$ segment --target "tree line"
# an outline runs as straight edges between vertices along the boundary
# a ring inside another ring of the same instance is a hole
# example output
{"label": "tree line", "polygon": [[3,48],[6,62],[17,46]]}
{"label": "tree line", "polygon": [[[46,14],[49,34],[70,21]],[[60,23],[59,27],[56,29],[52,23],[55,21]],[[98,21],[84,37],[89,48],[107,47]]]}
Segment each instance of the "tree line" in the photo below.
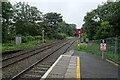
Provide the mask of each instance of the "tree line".
{"label": "tree line", "polygon": [[23,2],[19,2],[13,5],[9,2],[2,2],[2,20],[1,18],[2,26],[2,41],[5,42],[9,42],[10,40],[14,40],[16,36],[41,36],[42,34],[42,30],[46,31],[45,32],[45,37],[51,39],[62,39],[66,37],[67,36],[75,36],[76,25],[74,24],[69,24],[64,21],[63,22],[62,15],[60,13],[52,12],[51,12],[44,14],[39,10],[35,6],[31,6],[27,3]]}
{"label": "tree line", "polygon": [[84,34],[85,36],[91,39],[102,39],[110,37],[113,37],[120,36],[120,1],[118,2],[109,2],[103,3],[103,4],[98,6],[97,9],[95,9],[89,12],[88,11],[85,17],[84,16],[84,20],[85,24],[84,22],[82,29],[83,28],[85,33]]}

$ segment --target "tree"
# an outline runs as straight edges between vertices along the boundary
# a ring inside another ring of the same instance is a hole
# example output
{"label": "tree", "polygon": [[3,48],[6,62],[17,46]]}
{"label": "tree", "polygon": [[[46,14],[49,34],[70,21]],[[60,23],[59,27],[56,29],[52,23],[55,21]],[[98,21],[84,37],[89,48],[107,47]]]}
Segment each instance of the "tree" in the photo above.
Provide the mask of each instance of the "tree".
{"label": "tree", "polygon": [[22,21],[32,21],[30,22],[38,21],[42,19],[41,16],[42,18],[42,12],[39,11],[35,6],[31,6],[27,3],[23,2],[24,3],[20,2],[15,4],[14,5],[13,7],[14,9],[15,21],[21,20]]}
{"label": "tree", "polygon": [[116,35],[120,36],[120,32],[119,28],[120,30],[119,24],[120,26],[120,14],[119,16],[120,12],[120,2],[107,2],[109,3],[104,3],[104,5],[100,6],[97,8],[99,13],[100,18],[104,21],[108,21],[109,23],[112,27],[110,28],[111,32],[113,32],[115,33],[112,33],[112,37],[116,36]]}
{"label": "tree", "polygon": [[56,13],[54,12],[50,12],[52,13],[48,13],[44,15],[44,20],[45,26],[44,24],[44,29],[46,33],[49,38],[55,38],[53,37],[57,36],[58,32],[58,26],[61,21],[62,23],[62,18],[61,14]]}
{"label": "tree", "polygon": [[2,17],[3,29],[2,28],[3,36],[3,42],[8,40],[9,41],[16,38],[14,37],[17,36],[24,36],[22,37],[30,35],[31,36],[35,36],[42,35],[42,30],[46,31],[45,32],[45,37],[47,36],[48,38],[61,39],[65,38],[67,35],[70,36],[74,36],[75,32],[75,29],[76,25],[74,24],[68,24],[64,21],[63,23],[62,15],[58,13],[54,12],[47,13],[43,15],[41,11],[40,11],[34,6],[30,6],[28,3],[22,2],[17,3],[12,6],[9,2],[7,3],[5,2],[1,5],[3,6],[2,9],[3,19]]}
{"label": "tree", "polygon": [[59,33],[63,33],[67,35],[68,36],[75,36],[76,34],[76,25],[74,24],[69,24],[64,21],[63,21],[58,25],[58,27],[59,25],[58,30]]}
{"label": "tree", "polygon": [[109,22],[105,21],[106,22],[102,22],[100,26],[100,30],[99,28],[96,34],[95,33],[94,39],[103,39],[109,37],[111,37],[111,30],[110,32],[111,25],[110,27]]}
{"label": "tree", "polygon": [[[85,23],[83,24],[83,28],[87,35],[90,39],[97,39],[111,37],[120,36],[120,26],[119,28],[120,22],[120,14],[119,16],[120,12],[120,2],[108,2],[106,3],[105,3],[101,5],[98,6],[97,9],[92,10],[92,11],[87,13],[87,14],[84,18]],[[108,37],[107,35],[106,37],[106,32],[101,30],[107,30]],[[107,26],[108,29],[103,28],[103,26]]]}
{"label": "tree", "polygon": [[67,30],[66,28],[67,32],[67,35],[70,36],[75,36],[76,32],[76,25],[74,24],[68,24],[67,28],[66,26]]}
{"label": "tree", "polygon": [[97,10],[93,10],[93,11],[86,13],[88,14],[84,17],[84,21],[85,23],[83,25],[83,29],[85,33],[86,31],[86,33],[90,39],[93,39],[93,37],[96,33],[99,25],[100,25],[100,21],[99,20],[96,16],[97,16],[96,11]]}
{"label": "tree", "polygon": [[38,35],[38,29],[37,28],[39,27],[36,22],[37,21],[43,20],[42,19],[42,12],[41,12],[34,6],[27,5],[29,4],[24,2],[23,3],[21,2],[17,3],[14,5],[14,12],[15,18],[14,18],[16,29],[15,27],[16,33],[16,34],[27,35]]}
{"label": "tree", "polygon": [[9,2],[2,2],[2,38],[3,40],[1,41],[5,42],[10,39],[7,39],[12,36],[9,36],[10,31],[9,33],[10,25],[12,26],[13,13],[13,9],[11,3]]}

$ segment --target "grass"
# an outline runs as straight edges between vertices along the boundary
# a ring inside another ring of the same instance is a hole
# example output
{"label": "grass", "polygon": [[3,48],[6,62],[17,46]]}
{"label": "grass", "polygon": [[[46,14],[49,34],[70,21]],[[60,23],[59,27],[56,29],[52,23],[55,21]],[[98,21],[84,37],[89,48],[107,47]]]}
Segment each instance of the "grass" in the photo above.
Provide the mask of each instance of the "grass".
{"label": "grass", "polygon": [[[91,43],[87,44],[84,43],[79,46],[75,46],[75,50],[89,53],[99,56],[101,56],[102,51],[101,53],[100,49],[100,45],[95,43]],[[104,50],[105,58],[108,59],[109,59],[119,64],[120,64],[120,54],[116,54],[115,55],[114,50],[109,49],[109,46],[108,48],[105,52]]]}
{"label": "grass", "polygon": [[111,60],[119,64],[120,64],[120,54],[116,54],[112,52],[108,51],[106,51],[106,55],[105,53],[106,58]]}
{"label": "grass", "polygon": [[[40,40],[33,40],[35,41],[31,41],[24,43],[19,44],[9,43],[3,43],[1,48],[0,46],[0,49],[2,49],[2,52],[6,52],[16,50],[20,50],[28,48],[31,48],[36,46],[42,44],[42,41]],[[51,43],[55,41],[52,40],[47,40],[46,43]]]}
{"label": "grass", "polygon": [[86,44],[82,44],[79,46],[75,46],[75,50],[80,51],[86,52],[87,50],[87,45]]}

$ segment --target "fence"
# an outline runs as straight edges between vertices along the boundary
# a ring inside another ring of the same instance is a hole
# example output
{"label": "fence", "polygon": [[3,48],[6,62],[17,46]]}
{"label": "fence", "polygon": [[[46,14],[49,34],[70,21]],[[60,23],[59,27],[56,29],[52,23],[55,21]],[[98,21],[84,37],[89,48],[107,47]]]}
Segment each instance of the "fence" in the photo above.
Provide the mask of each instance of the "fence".
{"label": "fence", "polygon": [[[104,51],[105,58],[109,59],[120,64],[120,37],[115,37],[117,38],[108,38],[103,40],[106,40],[107,49],[108,50]],[[93,40],[89,42],[88,45],[88,50],[87,51],[93,54],[95,54],[101,56],[102,51],[100,50],[100,46],[101,40]]]}

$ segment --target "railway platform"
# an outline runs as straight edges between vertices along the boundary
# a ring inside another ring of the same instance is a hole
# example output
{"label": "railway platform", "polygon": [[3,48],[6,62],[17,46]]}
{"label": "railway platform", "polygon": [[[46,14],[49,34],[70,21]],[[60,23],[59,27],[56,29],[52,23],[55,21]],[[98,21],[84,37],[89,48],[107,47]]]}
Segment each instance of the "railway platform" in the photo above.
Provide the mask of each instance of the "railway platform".
{"label": "railway platform", "polygon": [[73,51],[70,51],[66,53],[65,54],[60,56],[56,61],[49,69],[44,75],[43,74],[42,80],[46,79],[44,80],[51,79],[57,79],[55,78],[59,79],[57,78],[61,79],[65,79],[63,80],[68,79],[76,80],[77,77],[79,80],[80,80],[80,65],[79,67],[80,62],[79,57],[75,56],[71,56],[73,53]]}
{"label": "railway platform", "polygon": [[118,66],[115,65],[105,61],[100,58],[90,54],[88,54],[84,52],[72,51],[72,50],[68,52],[63,55],[60,56],[56,61],[43,76],[41,79],[44,80],[44,79],[47,80],[57,80],[55,79],[60,80],[79,80],[83,79],[82,80],[86,79],[90,80],[88,79],[97,80],[95,79],[100,80],[118,80],[118,74],[119,76],[118,72],[119,74]]}

